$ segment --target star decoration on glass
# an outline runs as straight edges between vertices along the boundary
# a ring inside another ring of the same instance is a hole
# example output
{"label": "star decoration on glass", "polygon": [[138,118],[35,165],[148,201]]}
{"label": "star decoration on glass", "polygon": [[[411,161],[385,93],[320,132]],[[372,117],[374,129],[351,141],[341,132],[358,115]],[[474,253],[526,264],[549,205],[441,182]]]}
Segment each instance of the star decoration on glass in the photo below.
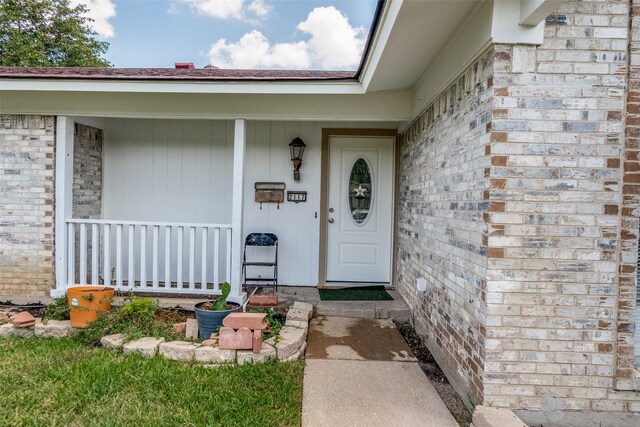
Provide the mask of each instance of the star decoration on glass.
{"label": "star decoration on glass", "polygon": [[359,184],[360,185],[352,190],[356,193],[355,196],[357,198],[361,198],[365,197],[365,192],[368,190],[365,188],[361,186],[363,185]]}

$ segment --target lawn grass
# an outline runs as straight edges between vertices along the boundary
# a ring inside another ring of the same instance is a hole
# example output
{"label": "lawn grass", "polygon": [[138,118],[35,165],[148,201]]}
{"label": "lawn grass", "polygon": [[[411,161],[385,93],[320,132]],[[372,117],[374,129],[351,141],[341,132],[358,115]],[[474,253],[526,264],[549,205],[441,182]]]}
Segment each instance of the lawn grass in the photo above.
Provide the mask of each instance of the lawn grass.
{"label": "lawn grass", "polygon": [[284,363],[272,362],[261,364],[211,368],[168,361],[158,357],[149,360],[100,348],[92,348],[70,339],[0,338],[0,424],[13,426],[30,425],[67,426],[299,426],[301,419],[303,361]]}

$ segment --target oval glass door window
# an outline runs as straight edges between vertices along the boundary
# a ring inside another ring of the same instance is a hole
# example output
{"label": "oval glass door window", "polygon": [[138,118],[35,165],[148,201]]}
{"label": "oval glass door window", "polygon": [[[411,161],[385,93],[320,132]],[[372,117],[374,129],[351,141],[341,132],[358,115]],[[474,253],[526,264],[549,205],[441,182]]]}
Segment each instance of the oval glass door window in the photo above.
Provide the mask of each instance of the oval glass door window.
{"label": "oval glass door window", "polygon": [[372,192],[373,186],[370,169],[368,162],[363,158],[358,158],[354,163],[351,169],[349,183],[348,195],[350,212],[352,217],[356,224],[363,224],[368,218],[370,213],[372,197]]}

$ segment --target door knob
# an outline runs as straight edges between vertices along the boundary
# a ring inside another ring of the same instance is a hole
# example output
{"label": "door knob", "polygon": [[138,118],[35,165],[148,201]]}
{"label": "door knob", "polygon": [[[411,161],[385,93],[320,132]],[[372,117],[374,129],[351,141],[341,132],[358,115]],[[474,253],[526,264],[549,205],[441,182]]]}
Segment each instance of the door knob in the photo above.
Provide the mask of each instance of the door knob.
{"label": "door knob", "polygon": [[334,223],[334,219],[333,218],[329,218],[328,221],[330,223]]}

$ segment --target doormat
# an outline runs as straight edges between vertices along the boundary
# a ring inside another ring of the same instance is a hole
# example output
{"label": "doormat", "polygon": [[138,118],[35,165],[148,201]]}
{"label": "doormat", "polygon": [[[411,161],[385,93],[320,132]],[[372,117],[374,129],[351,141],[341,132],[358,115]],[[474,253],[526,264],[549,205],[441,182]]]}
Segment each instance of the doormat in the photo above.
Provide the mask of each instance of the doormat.
{"label": "doormat", "polygon": [[378,301],[393,300],[393,297],[388,293],[386,291],[384,286],[368,286],[364,287],[353,287],[338,289],[319,289],[320,298],[324,301]]}

